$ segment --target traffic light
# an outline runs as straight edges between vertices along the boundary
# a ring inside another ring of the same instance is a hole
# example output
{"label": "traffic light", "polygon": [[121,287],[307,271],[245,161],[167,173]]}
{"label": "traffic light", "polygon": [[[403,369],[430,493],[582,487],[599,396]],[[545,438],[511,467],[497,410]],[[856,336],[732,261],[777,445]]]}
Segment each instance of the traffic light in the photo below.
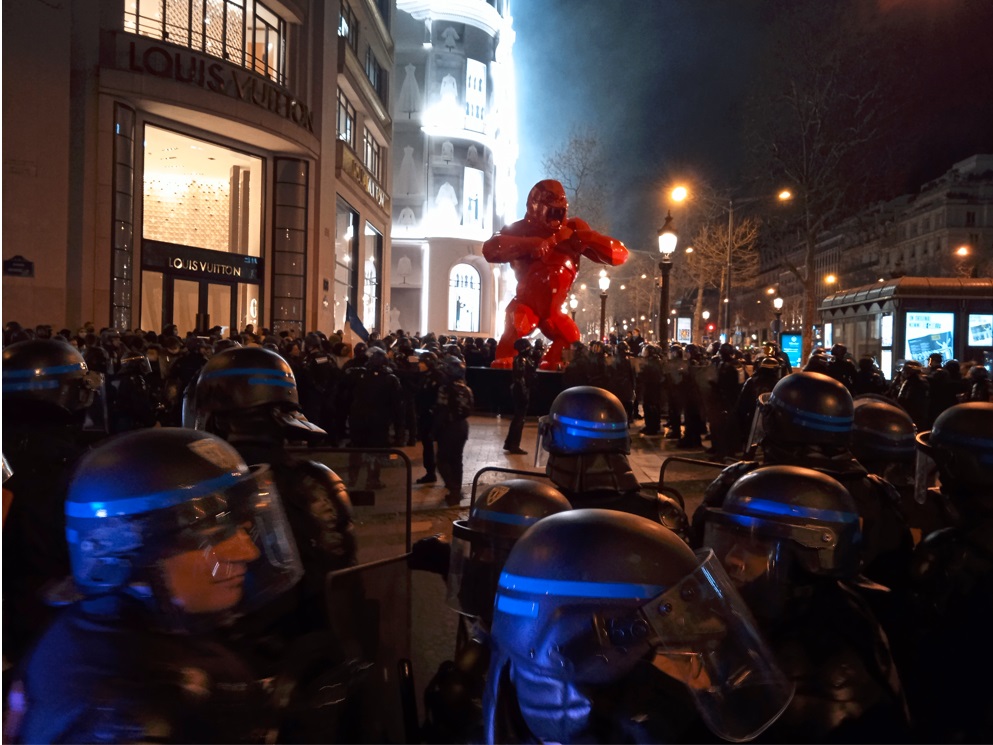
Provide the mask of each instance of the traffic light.
{"label": "traffic light", "polygon": [[708,333],[712,333],[715,329],[715,324],[713,323],[708,323],[706,327],[706,329]]}

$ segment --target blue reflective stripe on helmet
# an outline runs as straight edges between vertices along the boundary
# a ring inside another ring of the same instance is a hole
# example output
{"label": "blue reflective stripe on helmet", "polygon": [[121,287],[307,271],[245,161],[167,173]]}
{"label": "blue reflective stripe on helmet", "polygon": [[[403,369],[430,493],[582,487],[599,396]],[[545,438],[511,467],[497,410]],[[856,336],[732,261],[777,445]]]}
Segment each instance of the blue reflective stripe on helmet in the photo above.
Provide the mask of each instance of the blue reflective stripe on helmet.
{"label": "blue reflective stripe on helmet", "polygon": [[90,502],[67,501],[65,505],[65,513],[67,517],[78,518],[100,518],[140,514],[177,505],[216,492],[226,489],[243,479],[250,474],[234,472],[226,474],[183,488],[112,501],[95,500]]}
{"label": "blue reflective stripe on helmet", "polygon": [[595,598],[633,599],[651,599],[661,594],[667,589],[662,586],[627,583],[612,583],[558,580],[527,577],[501,572],[498,588],[543,596]]}
{"label": "blue reflective stripe on helmet", "polygon": [[496,610],[507,614],[531,618],[537,618],[539,610],[538,604],[532,601],[520,600],[497,594],[496,601]]}
{"label": "blue reflective stripe on helmet", "polygon": [[56,375],[63,375],[63,374],[86,370],[86,366],[84,362],[71,363],[71,364],[42,368],[36,368],[21,370],[10,370],[4,369],[2,373],[3,378],[29,378]]}
{"label": "blue reflective stripe on helmet", "polygon": [[205,380],[222,377],[246,376],[254,379],[249,382],[256,382],[260,384],[279,385],[286,385],[287,381],[293,382],[293,375],[289,372],[264,368],[228,368],[224,369],[202,372],[200,379]]}
{"label": "blue reflective stripe on helmet", "polygon": [[953,445],[969,448],[977,448],[988,453],[993,451],[993,438],[987,436],[973,435],[958,432],[944,431],[937,432],[937,443],[935,440],[935,433],[932,429],[931,436],[931,444],[940,446]]}
{"label": "blue reflective stripe on helmet", "polygon": [[296,386],[294,381],[290,379],[262,378],[255,377],[248,377],[248,383],[254,385],[266,385],[290,388],[295,388]]}
{"label": "blue reflective stripe on helmet", "polygon": [[484,509],[473,509],[474,516],[487,521],[515,525],[529,526],[541,518],[537,517],[531,517],[508,513],[502,513]]}
{"label": "blue reflective stripe on helmet", "polygon": [[2,389],[4,392],[57,389],[62,384],[57,380],[48,380],[46,381],[32,381],[16,383],[3,383]]}
{"label": "blue reflective stripe on helmet", "polygon": [[581,437],[585,437],[598,440],[605,439],[622,439],[628,437],[626,426],[624,431],[591,431],[568,426],[564,428],[566,434]]}
{"label": "blue reflective stripe on helmet", "polygon": [[607,422],[579,419],[562,415],[553,412],[552,417],[565,425],[592,430],[599,432],[606,430],[620,430],[627,431],[627,422]]}
{"label": "blue reflective stripe on helmet", "polygon": [[846,432],[851,430],[854,420],[853,414],[845,416],[835,416],[805,411],[789,404],[779,398],[774,397],[770,399],[771,404],[793,415],[795,422],[808,428],[830,432]]}
{"label": "blue reflective stripe on helmet", "polygon": [[790,504],[769,500],[745,497],[738,500],[738,505],[754,514],[790,516],[825,522],[857,522],[859,516],[855,513],[823,509],[801,505]]}

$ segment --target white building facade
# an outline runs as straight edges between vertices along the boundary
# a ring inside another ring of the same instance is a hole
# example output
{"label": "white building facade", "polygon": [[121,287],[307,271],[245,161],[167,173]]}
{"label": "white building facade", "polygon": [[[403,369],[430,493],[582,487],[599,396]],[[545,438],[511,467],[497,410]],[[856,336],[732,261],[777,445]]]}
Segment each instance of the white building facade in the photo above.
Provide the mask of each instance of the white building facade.
{"label": "white building facade", "polygon": [[389,331],[426,332],[464,336],[496,336],[495,328],[502,325],[502,310],[513,291],[513,277],[484,261],[481,244],[512,218],[516,203],[515,168],[517,153],[515,91],[512,52],[514,36],[508,0],[398,0],[394,33],[396,62],[392,103],[393,132],[392,251],[389,270],[390,286]]}

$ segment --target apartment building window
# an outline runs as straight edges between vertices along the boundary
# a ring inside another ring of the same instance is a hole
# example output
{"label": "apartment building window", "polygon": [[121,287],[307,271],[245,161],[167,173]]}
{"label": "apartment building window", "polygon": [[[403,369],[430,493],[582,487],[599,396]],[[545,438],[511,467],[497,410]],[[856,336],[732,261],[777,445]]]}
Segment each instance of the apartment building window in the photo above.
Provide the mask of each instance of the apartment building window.
{"label": "apartment building window", "polygon": [[973,211],[967,211],[965,217],[965,222],[966,226],[971,227],[976,225],[976,213]]}
{"label": "apartment building window", "polygon": [[376,0],[376,5],[383,22],[388,30],[390,27],[390,15],[391,5],[390,0]]}
{"label": "apartment building window", "polygon": [[371,47],[367,49],[365,68],[366,74],[381,101],[387,104],[387,74],[385,70],[379,63]]}
{"label": "apartment building window", "polygon": [[270,8],[257,0],[125,0],[124,31],[165,41],[213,56],[263,75],[280,85],[286,85],[286,21]]}
{"label": "apartment building window", "polygon": [[369,129],[365,129],[363,141],[363,160],[364,164],[376,181],[382,183],[382,148],[374,138]]}
{"label": "apartment building window", "polygon": [[339,87],[338,94],[337,131],[338,139],[343,140],[354,150],[356,149],[356,135],[355,131],[356,117],[356,112],[355,108],[348,100],[343,91]]}
{"label": "apartment building window", "polygon": [[354,12],[349,4],[346,0],[342,0],[340,15],[338,35],[346,40],[348,44],[357,55],[358,45],[358,22]]}

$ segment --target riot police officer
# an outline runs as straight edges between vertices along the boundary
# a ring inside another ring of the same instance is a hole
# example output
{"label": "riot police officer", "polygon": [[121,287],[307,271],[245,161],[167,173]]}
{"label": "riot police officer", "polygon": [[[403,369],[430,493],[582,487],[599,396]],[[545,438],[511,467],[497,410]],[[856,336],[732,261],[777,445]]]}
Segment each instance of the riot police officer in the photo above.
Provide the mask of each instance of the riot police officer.
{"label": "riot police officer", "polygon": [[993,664],[993,649],[988,620],[993,612],[993,403],[970,402],[953,406],[938,415],[931,430],[916,436],[921,457],[931,459],[939,471],[939,497],[947,502],[957,518],[953,524],[929,534],[915,549],[911,571],[912,612],[905,620],[914,626],[907,685],[912,711],[920,722],[922,740],[936,742],[988,742],[993,740],[993,682],[986,673]]}
{"label": "riot police officer", "polygon": [[541,456],[547,452],[546,473],[554,484],[566,497],[574,508],[594,507],[622,511],[641,516],[662,524],[688,539],[688,521],[681,503],[653,488],[643,493],[629,462],[630,442],[626,412],[617,397],[603,389],[591,386],[578,386],[563,391],[554,399],[548,415],[539,419],[536,465],[540,464]]}
{"label": "riot police officer", "polygon": [[512,380],[511,393],[513,404],[513,417],[503,447],[504,451],[513,454],[527,454],[521,447],[521,439],[530,398],[530,393],[535,383],[537,376],[537,364],[531,356],[532,345],[529,340],[524,337],[513,342],[516,353],[513,361],[511,375]]}
{"label": "riot police officer", "polygon": [[704,545],[712,549],[758,620],[761,629],[786,674],[796,685],[796,694],[786,711],[761,737],[765,742],[907,742],[909,723],[900,677],[881,626],[856,588],[861,563],[859,517],[853,498],[837,481],[817,471],[793,466],[768,466],[757,469],[735,482],[720,508],[703,508]]}
{"label": "riot police officer", "polygon": [[12,343],[3,350],[3,454],[15,472],[5,487],[17,495],[3,526],[3,559],[5,568],[3,587],[3,656],[10,662],[16,662],[47,622],[51,614],[39,595],[46,584],[63,579],[69,572],[69,559],[66,551],[63,504],[72,469],[85,449],[82,432],[86,414],[103,382],[101,376],[89,370],[80,352],[66,342],[54,340],[28,340]]}
{"label": "riot police officer", "polygon": [[[721,505],[731,485],[746,473],[761,465],[795,465],[812,468],[834,478],[844,486],[854,498],[863,521],[862,546],[865,576],[895,590],[906,585],[906,569],[913,543],[910,532],[899,506],[899,495],[890,483],[866,470],[853,456],[849,448],[854,417],[854,404],[848,389],[841,383],[821,373],[795,372],[780,380],[773,389],[766,405],[760,406],[755,415],[759,420],[753,425],[753,434],[761,443],[761,461],[744,461],[727,467],[706,490],[704,504],[715,508]],[[700,539],[701,533],[698,512],[693,516],[696,540]]]}
{"label": "riot police officer", "polygon": [[351,502],[345,485],[337,475],[324,465],[287,450],[288,443],[323,437],[325,432],[308,421],[300,411],[295,379],[287,362],[275,352],[259,347],[244,347],[225,350],[212,356],[196,382],[193,397],[194,427],[218,435],[232,444],[248,463],[270,463],[275,482],[279,488],[306,574],[292,596],[292,606],[273,609],[272,629],[275,639],[284,641],[325,626],[324,581],[326,572],[354,565],[356,552]]}
{"label": "riot police officer", "polygon": [[447,604],[461,616],[454,660],[444,662],[425,690],[426,720],[421,734],[425,742],[480,742],[482,735],[481,701],[490,655],[489,635],[497,584],[507,558],[516,541],[533,525],[544,517],[571,509],[568,500],[552,486],[527,479],[510,479],[490,486],[477,495],[467,519],[454,521],[447,565],[440,571],[447,576]]}
{"label": "riot police officer", "polygon": [[70,486],[65,509],[73,581],[81,599],[65,609],[29,657],[13,701],[20,724],[17,740],[27,742],[260,742],[277,725],[269,701],[250,666],[211,631],[285,591],[300,579],[301,567],[275,488],[266,469],[249,469],[232,447],[212,435],[181,429],[155,428],[116,436],[83,458]]}
{"label": "riot police officer", "polygon": [[792,689],[759,636],[747,608],[711,551],[696,554],[668,529],[639,517],[611,510],[585,509],[554,514],[536,523],[515,543],[498,582],[492,630],[492,655],[483,703],[486,742],[677,742],[704,738],[700,718],[713,734],[736,741],[750,740],[779,716],[790,700]]}

